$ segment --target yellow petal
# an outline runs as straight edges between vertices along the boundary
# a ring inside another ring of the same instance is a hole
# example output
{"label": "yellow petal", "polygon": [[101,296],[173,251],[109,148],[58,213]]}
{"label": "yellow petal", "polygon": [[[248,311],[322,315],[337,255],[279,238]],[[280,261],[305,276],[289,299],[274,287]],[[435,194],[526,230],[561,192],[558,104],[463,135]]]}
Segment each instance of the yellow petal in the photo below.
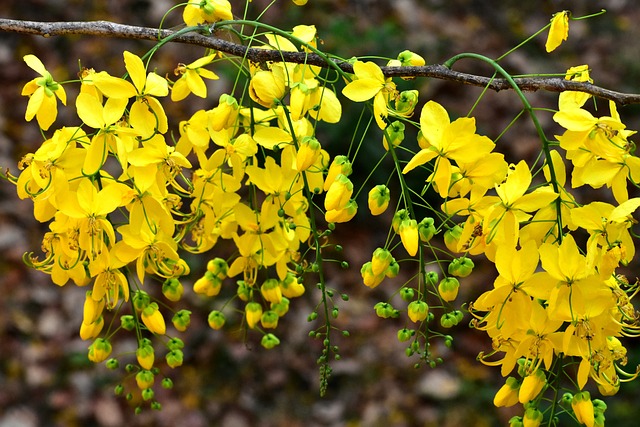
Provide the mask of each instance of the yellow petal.
{"label": "yellow petal", "polygon": [[568,38],[569,24],[569,20],[568,11],[563,11],[555,14],[552,19],[548,37],[545,46],[547,52],[550,52],[556,49],[562,42]]}
{"label": "yellow petal", "polygon": [[382,83],[377,80],[369,78],[364,79],[360,79],[350,82],[342,91],[343,95],[355,102],[363,102],[370,99],[376,95],[383,87]]}

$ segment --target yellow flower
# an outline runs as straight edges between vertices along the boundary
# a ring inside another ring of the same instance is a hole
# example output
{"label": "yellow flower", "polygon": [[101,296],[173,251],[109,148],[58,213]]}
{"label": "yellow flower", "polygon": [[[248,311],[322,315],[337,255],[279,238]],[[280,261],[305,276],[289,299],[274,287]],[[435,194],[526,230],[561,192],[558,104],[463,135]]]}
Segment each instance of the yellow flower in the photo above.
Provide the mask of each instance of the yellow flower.
{"label": "yellow flower", "polygon": [[181,64],[174,70],[175,75],[180,75],[180,78],[172,85],[171,98],[174,102],[179,101],[187,97],[191,93],[202,98],[206,98],[207,93],[207,89],[203,79],[216,80],[220,78],[213,72],[202,67],[211,63],[217,55],[214,53],[201,58],[188,65]]}
{"label": "yellow flower", "polygon": [[355,102],[363,102],[373,98],[374,117],[380,129],[385,129],[388,112],[387,106],[390,99],[394,98],[397,91],[395,85],[390,78],[385,78],[379,66],[372,62],[368,62],[356,61],[353,65],[355,79],[345,86],[342,92],[343,95]]}
{"label": "yellow flower", "polygon": [[129,117],[129,123],[140,135],[144,140],[157,133],[166,133],[168,129],[168,123],[165,111],[159,102],[155,97],[167,96],[169,92],[168,84],[167,80],[153,72],[146,73],[146,69],[140,57],[130,52],[124,51],[124,57],[125,67],[132,81],[137,93],[136,100],[130,108]]}
{"label": "yellow flower", "polygon": [[403,169],[403,173],[407,173],[415,168],[435,159],[434,172],[427,180],[434,183],[439,194],[444,198],[448,196],[452,183],[453,161],[460,163],[472,163],[478,161],[489,154],[496,145],[487,137],[476,134],[475,118],[461,117],[450,123],[449,115],[444,107],[434,101],[429,101],[422,109],[420,120],[420,131],[422,138],[418,140],[421,148]]}
{"label": "yellow flower", "polygon": [[183,19],[187,26],[194,26],[207,23],[213,23],[222,20],[232,20],[233,16],[230,2],[227,0],[190,0],[183,12]]}
{"label": "yellow flower", "polygon": [[79,118],[88,126],[98,130],[91,140],[82,170],[84,175],[94,175],[105,163],[109,151],[120,155],[122,162],[126,162],[126,156],[128,150],[124,149],[125,143],[121,137],[135,134],[133,130],[117,125],[123,115],[128,103],[128,98],[108,98],[104,105],[94,96],[87,93],[80,93],[76,100],[76,107]]}
{"label": "yellow flower", "polygon": [[27,106],[25,117],[25,121],[31,121],[35,115],[39,125],[43,130],[47,130],[55,120],[57,116],[57,107],[56,96],[66,106],[66,93],[63,87],[53,79],[51,75],[46,69],[41,61],[35,56],[30,54],[23,57],[28,66],[41,75],[41,77],[33,79],[24,86],[21,94],[30,97]]}
{"label": "yellow flower", "polygon": [[274,64],[270,70],[259,70],[252,75],[249,86],[249,94],[252,100],[267,108],[274,108],[279,101],[283,98],[286,92],[285,81],[285,74],[282,64]]}
{"label": "yellow flower", "polygon": [[547,52],[550,52],[556,49],[562,42],[568,38],[569,24],[569,11],[562,11],[554,14],[552,18],[548,37],[545,46]]}
{"label": "yellow flower", "polygon": [[[498,242],[504,243],[508,246],[515,246],[519,236],[519,224],[532,216],[527,212],[535,211],[548,205],[557,198],[558,194],[554,192],[550,186],[539,187],[530,193],[525,194],[531,184],[532,178],[530,170],[525,161],[520,161],[507,176],[505,182],[495,187],[499,201],[492,206],[487,212],[484,219],[484,234],[487,235],[486,240],[488,244],[494,239]],[[487,196],[486,200],[494,200],[492,196]]]}

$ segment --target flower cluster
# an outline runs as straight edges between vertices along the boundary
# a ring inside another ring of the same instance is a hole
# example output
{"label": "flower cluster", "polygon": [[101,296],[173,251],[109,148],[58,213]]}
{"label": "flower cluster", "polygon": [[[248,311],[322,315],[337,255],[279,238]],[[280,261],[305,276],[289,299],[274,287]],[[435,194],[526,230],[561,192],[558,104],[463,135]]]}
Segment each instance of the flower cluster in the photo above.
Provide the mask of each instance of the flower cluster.
{"label": "flower cluster", "polygon": [[[606,405],[583,390],[591,378],[602,395],[616,394],[622,381],[635,379],[639,371],[624,372],[628,352],[620,338],[640,334],[640,318],[631,302],[639,287],[623,274],[635,256],[633,225],[640,198],[630,197],[629,186],[640,185],[640,159],[614,103],[609,104],[610,115],[597,117],[584,106],[591,97],[579,92],[562,92],[553,120],[567,130],[553,142],[547,138],[523,92],[513,83],[538,131],[544,162],[508,161],[492,139],[478,133],[474,117],[452,118],[444,106],[430,99],[418,110],[418,90],[400,90],[375,62],[352,60],[353,73],[347,73],[325,54],[327,69],[303,63],[237,60],[209,50],[200,59],[174,68],[175,81],[151,71],[150,60],[124,51],[125,79],[91,69],[82,69],[75,104],[78,123],[49,130],[56,120],[58,101],[66,105],[66,92],[33,54],[24,57],[26,64],[40,75],[25,85],[22,94],[29,97],[25,120],[36,119],[46,138],[38,149],[21,159],[19,177],[11,177],[21,198],[33,201],[35,218],[50,227],[42,240],[42,255],[26,254],[25,262],[50,276],[57,285],[87,286],[79,337],[90,341],[88,359],[117,369],[120,355],[112,356],[117,331],[134,332],[138,343],[134,363],[125,364],[145,400],[155,407],[153,386],[163,367],[175,368],[183,363],[184,342],[176,336],[190,327],[191,310],[174,308],[185,298],[185,282],[210,308],[207,321],[212,330],[223,329],[228,319],[260,334],[262,346],[268,349],[280,344],[275,332],[291,301],[307,292],[309,277],[317,278],[326,322],[309,335],[323,339],[321,391],[327,386],[329,352],[339,356],[330,338],[339,309],[332,305],[333,290],[326,288],[322,259],[335,223],[350,222],[358,212],[358,194],[365,189],[369,213],[388,223],[388,239],[359,270],[364,284],[371,288],[404,280],[390,299],[373,306],[378,317],[405,320],[397,338],[408,345],[406,353],[434,367],[443,360],[432,352],[429,341],[438,336],[450,347],[453,338],[442,331],[460,324],[468,310],[474,327],[487,333],[494,349],[478,357],[486,365],[499,366],[506,381],[493,400],[496,406],[524,405],[523,416],[513,418],[512,425],[539,425],[543,419],[542,397],[548,388],[559,390],[567,377],[574,386],[558,403],[582,425],[603,425]],[[387,182],[373,185],[352,174],[358,147],[332,156],[323,146],[319,123],[339,123],[343,110],[336,90],[343,79],[342,95],[354,102],[370,101],[371,121],[382,134],[379,167],[386,157],[394,163]],[[207,99],[208,85],[220,77],[210,69],[222,61],[232,61],[247,82],[220,96],[215,107],[199,110],[176,125],[167,115],[164,104],[195,96]],[[266,31],[259,50],[319,54],[314,26],[298,25],[291,31]],[[234,25],[228,0],[206,0],[184,4],[183,21],[199,31],[214,22],[219,30]],[[474,257],[483,255],[498,271],[492,287],[468,305],[456,305],[463,279],[474,273]],[[545,50],[553,51],[567,38],[570,15],[566,10],[553,16]],[[201,276],[189,282],[190,267],[184,253],[203,254],[215,251]],[[581,200],[576,187],[610,188],[613,200]],[[403,51],[388,66],[424,66],[426,60],[414,52]],[[591,82],[587,65],[567,70],[568,80]],[[407,184],[407,178],[423,173],[425,185],[421,193]],[[417,147],[408,149],[404,132],[414,127]],[[514,81],[494,60],[474,55],[495,68],[509,81]],[[161,362],[152,338],[161,337],[166,349]],[[400,265],[416,266],[410,278],[400,273]],[[244,39],[253,45],[260,42],[254,34]],[[119,316],[119,322],[105,322],[106,316]],[[567,183],[566,160],[573,166]],[[574,375],[562,370],[575,363]],[[160,384],[171,388],[171,380],[165,377]],[[414,111],[420,111],[418,122],[412,121]],[[212,300],[225,296],[224,305]],[[308,319],[318,318],[317,308]]]}

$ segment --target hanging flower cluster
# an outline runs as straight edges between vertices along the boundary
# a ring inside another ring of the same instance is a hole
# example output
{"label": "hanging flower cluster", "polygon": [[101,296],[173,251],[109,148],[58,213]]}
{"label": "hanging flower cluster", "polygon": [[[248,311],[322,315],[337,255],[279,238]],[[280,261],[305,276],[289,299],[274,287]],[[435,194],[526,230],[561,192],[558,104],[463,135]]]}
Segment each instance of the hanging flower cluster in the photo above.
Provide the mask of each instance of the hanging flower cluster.
{"label": "hanging flower cluster", "polygon": [[[373,288],[399,282],[401,262],[418,271],[398,287],[401,309],[391,298],[372,307],[378,316],[406,321],[397,338],[408,345],[407,353],[434,367],[443,360],[429,348],[431,339],[439,337],[450,347],[453,338],[442,331],[461,323],[468,311],[472,326],[489,334],[493,349],[479,355],[480,362],[500,368],[507,381],[494,397],[495,406],[525,405],[523,415],[512,419],[511,425],[538,426],[546,416],[542,404],[546,389],[560,390],[568,380],[573,385],[556,407],[586,426],[603,425],[606,406],[584,389],[590,378],[603,396],[617,393],[621,382],[637,378],[638,370],[623,371],[628,355],[621,338],[640,334],[640,320],[631,300],[639,288],[622,271],[634,259],[633,215],[640,206],[640,198],[629,196],[629,187],[640,185],[640,159],[613,102],[608,116],[596,117],[584,107],[591,96],[577,92],[562,92],[553,120],[567,130],[552,143],[545,135],[530,103],[499,63],[479,55],[458,55],[445,64],[450,67],[463,56],[483,60],[510,81],[536,126],[544,160],[531,164],[521,160],[510,163],[492,139],[478,133],[474,117],[452,118],[446,108],[432,99],[421,105],[418,123],[411,119],[421,99],[417,90],[400,90],[375,62],[352,60],[353,74],[346,73],[327,56],[328,69],[301,63],[240,61],[209,50],[199,60],[175,66],[174,80],[152,71],[151,56],[124,52],[125,78],[90,69],[81,70],[75,105],[78,123],[50,130],[57,117],[57,101],[67,104],[66,92],[33,54],[23,58],[40,76],[24,85],[23,95],[29,96],[25,120],[36,119],[46,138],[38,149],[22,158],[19,177],[11,177],[21,198],[33,201],[35,218],[50,227],[42,240],[42,255],[26,254],[27,264],[49,275],[59,287],[71,282],[87,288],[80,334],[89,344],[88,359],[118,368],[116,331],[134,331],[137,338],[136,362],[125,367],[134,378],[144,400],[159,408],[152,388],[164,365],[173,368],[182,365],[184,344],[178,335],[189,328],[191,311],[172,309],[182,299],[190,269],[184,254],[215,253],[202,276],[191,281],[193,292],[209,302],[227,294],[225,305],[212,304],[207,321],[212,330],[222,329],[229,319],[261,334],[264,348],[273,348],[281,342],[274,332],[292,300],[306,293],[310,276],[317,278],[327,322],[310,334],[323,340],[321,391],[331,371],[327,358],[333,351],[330,318],[338,315],[324,277],[323,254],[335,223],[350,222],[358,212],[358,194],[365,189],[369,213],[388,220],[388,238],[360,269],[364,285]],[[339,123],[343,115],[339,94],[354,102],[368,102],[383,148],[376,170],[386,157],[394,163],[387,182],[371,185],[369,178],[351,177],[360,145],[353,142],[346,151],[331,155],[317,130],[321,123]],[[193,95],[207,99],[209,85],[220,77],[210,69],[225,61],[233,61],[246,81],[245,89],[222,94],[213,108],[200,110],[176,124],[165,113],[166,101],[179,102]],[[315,26],[298,25],[289,33],[253,21],[253,26],[268,29],[261,38],[238,35],[261,49],[324,55],[317,47]],[[189,2],[183,9],[183,22],[201,32],[214,22],[219,30],[235,25],[229,0]],[[464,279],[472,274],[480,255],[494,264],[497,274],[492,286],[471,303],[456,305]],[[552,17],[546,51],[553,51],[567,38],[570,15],[566,10]],[[610,188],[613,200],[580,202],[575,187]],[[422,66],[427,62],[419,54],[404,50],[388,66]],[[566,79],[591,83],[587,65],[568,69]],[[422,173],[426,182],[422,193],[408,186],[406,178]],[[153,336],[164,336],[164,362],[157,358]],[[417,130],[416,149],[404,142],[407,127]],[[571,162],[571,182],[567,183],[566,161]],[[439,208],[432,207],[433,196],[443,200]],[[162,386],[171,388],[171,379],[163,378]],[[104,322],[108,316],[119,318],[119,322]]]}

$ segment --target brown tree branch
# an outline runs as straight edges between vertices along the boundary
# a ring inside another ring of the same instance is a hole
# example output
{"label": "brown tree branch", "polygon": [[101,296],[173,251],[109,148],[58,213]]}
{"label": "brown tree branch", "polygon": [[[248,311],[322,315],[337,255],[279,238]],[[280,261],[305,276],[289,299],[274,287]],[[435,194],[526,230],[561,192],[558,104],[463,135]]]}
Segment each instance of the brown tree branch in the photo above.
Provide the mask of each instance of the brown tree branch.
{"label": "brown tree branch", "polygon": [[[24,34],[39,35],[45,37],[65,35],[84,35],[157,41],[175,34],[175,31],[125,25],[104,21],[74,22],[43,22],[6,19],[0,18],[0,31]],[[252,48],[217,38],[192,32],[175,36],[171,41],[205,47],[239,57],[243,57],[255,62],[282,61],[328,67],[327,60],[319,55],[302,52],[291,52]],[[640,95],[617,92],[588,83],[571,81],[560,78],[536,77],[514,78],[521,90],[532,92],[542,90],[553,92],[578,91],[590,94],[603,99],[611,100],[621,105],[640,104]],[[493,79],[482,76],[454,71],[440,64],[416,67],[380,67],[386,77],[426,77],[457,82],[474,86],[485,87],[495,91],[512,89],[507,80],[499,78]],[[351,74],[353,70],[351,63],[338,59],[331,59],[342,70]]]}

